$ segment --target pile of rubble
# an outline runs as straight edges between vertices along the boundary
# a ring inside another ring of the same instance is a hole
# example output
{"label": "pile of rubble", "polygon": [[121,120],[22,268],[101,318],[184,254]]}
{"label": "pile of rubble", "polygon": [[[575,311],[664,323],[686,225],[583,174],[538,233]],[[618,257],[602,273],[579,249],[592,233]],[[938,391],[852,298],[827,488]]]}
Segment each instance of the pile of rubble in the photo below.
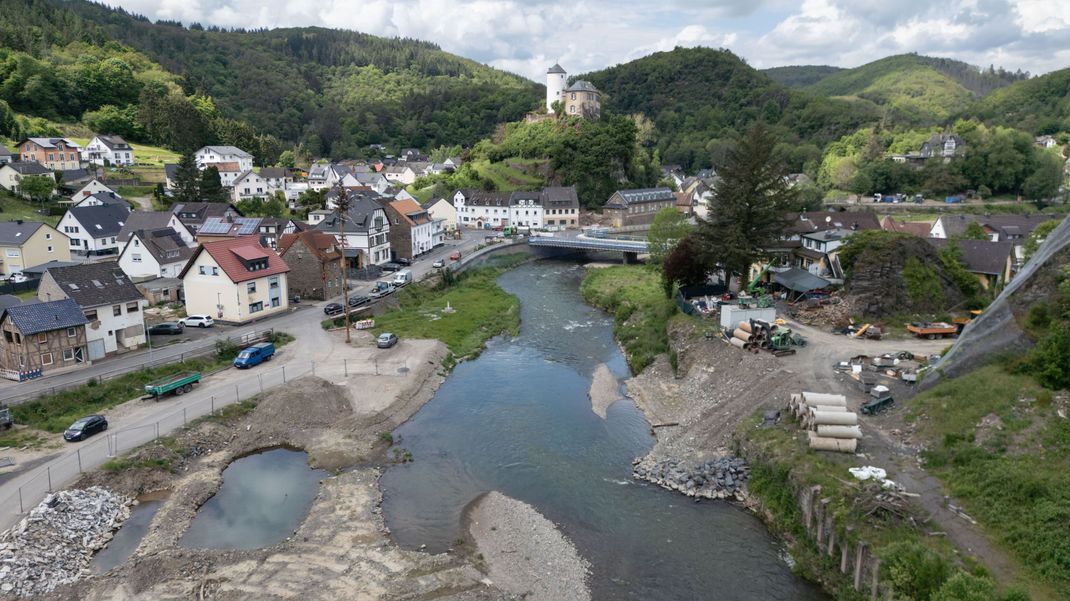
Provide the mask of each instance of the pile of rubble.
{"label": "pile of rubble", "polygon": [[690,497],[713,499],[739,498],[743,484],[749,475],[749,469],[741,458],[723,457],[694,466],[684,466],[673,460],[653,462],[636,459],[633,466],[633,477],[685,494]]}
{"label": "pile of rubble", "polygon": [[58,586],[75,581],[87,567],[94,552],[106,544],[120,524],[129,517],[130,500],[97,486],[85,489],[62,491],[51,494],[18,524],[0,535],[0,591],[5,595],[31,596],[50,592]]}

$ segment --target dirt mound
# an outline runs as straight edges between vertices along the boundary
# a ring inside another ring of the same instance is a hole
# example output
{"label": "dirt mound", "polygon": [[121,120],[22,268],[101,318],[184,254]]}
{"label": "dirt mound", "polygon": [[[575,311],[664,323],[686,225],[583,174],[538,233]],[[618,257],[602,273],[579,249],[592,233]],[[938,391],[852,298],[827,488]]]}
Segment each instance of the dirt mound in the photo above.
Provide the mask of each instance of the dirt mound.
{"label": "dirt mound", "polygon": [[853,259],[845,288],[849,305],[867,317],[878,317],[901,314],[934,313],[959,304],[965,300],[954,280],[942,263],[935,248],[923,239],[907,235],[883,236],[866,245]]}
{"label": "dirt mound", "polygon": [[341,421],[353,416],[353,410],[347,390],[318,377],[307,376],[294,381],[286,386],[279,387],[264,396],[259,402],[253,414],[254,421],[260,425],[276,424],[288,430],[300,430],[326,428],[335,426]]}

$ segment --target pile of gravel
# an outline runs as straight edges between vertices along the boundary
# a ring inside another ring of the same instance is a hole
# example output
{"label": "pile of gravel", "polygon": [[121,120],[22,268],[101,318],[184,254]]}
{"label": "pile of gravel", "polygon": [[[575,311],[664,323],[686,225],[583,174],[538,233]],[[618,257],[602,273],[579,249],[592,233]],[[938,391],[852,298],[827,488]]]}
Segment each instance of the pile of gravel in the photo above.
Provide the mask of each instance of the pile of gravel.
{"label": "pile of gravel", "polygon": [[691,497],[714,499],[736,498],[749,474],[749,470],[742,458],[722,457],[702,464],[686,466],[674,460],[665,460],[656,462],[636,459],[633,466],[633,477],[639,480],[647,481],[671,490],[677,491]]}
{"label": "pile of gravel", "polygon": [[49,593],[59,585],[74,582],[87,567],[94,552],[106,544],[120,524],[129,517],[131,501],[101,487],[54,492],[32,510],[20,523],[0,535],[0,592],[10,595],[27,596]]}

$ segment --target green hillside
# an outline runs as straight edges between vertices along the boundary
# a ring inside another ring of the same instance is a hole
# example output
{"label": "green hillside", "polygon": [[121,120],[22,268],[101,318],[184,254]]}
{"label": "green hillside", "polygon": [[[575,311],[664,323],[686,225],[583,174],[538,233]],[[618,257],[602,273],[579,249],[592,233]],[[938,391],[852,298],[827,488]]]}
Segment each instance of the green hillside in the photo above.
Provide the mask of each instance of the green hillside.
{"label": "green hillside", "polygon": [[761,70],[762,73],[780,84],[795,88],[801,88],[812,85],[834,74],[841,72],[844,68],[822,65],[801,65],[799,66],[789,66],[775,67]]}
{"label": "green hillside", "polygon": [[971,113],[988,122],[1009,126],[1029,131],[1035,134],[1053,134],[1057,132],[1070,130],[1070,69],[1064,69],[1041,76],[1017,82],[1009,86],[994,92],[979,102],[971,109]]}

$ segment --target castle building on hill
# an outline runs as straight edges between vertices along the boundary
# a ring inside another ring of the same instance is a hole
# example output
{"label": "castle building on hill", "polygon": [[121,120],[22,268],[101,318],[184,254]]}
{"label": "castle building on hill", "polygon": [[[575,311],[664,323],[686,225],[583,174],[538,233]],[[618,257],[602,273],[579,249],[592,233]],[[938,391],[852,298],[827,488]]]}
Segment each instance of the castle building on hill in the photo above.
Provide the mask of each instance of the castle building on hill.
{"label": "castle building on hill", "polygon": [[559,64],[555,64],[547,71],[546,94],[546,105],[548,113],[553,113],[553,106],[554,102],[560,102],[565,114],[590,119],[599,119],[601,109],[601,93],[590,81],[578,80],[569,85],[567,83],[567,73]]}

